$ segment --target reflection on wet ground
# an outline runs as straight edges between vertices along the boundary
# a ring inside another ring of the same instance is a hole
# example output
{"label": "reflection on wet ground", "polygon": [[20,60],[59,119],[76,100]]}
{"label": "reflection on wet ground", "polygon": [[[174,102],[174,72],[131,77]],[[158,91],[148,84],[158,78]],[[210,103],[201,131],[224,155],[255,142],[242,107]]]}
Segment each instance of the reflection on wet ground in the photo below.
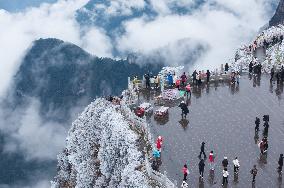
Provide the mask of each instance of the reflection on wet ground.
{"label": "reflection on wet ground", "polygon": [[[166,171],[171,180],[176,180],[180,186],[183,177],[181,169],[184,164],[187,164],[190,172],[188,180],[190,187],[221,187],[222,175],[222,170],[221,163],[224,156],[228,156],[229,164],[228,168],[230,174],[228,187],[270,187],[277,188],[282,186],[282,180],[278,175],[276,168],[279,154],[284,152],[284,103],[282,99],[283,91],[283,86],[274,82],[270,83],[268,75],[256,76],[243,75],[240,81],[240,85],[232,85],[228,83],[220,83],[207,85],[197,88],[193,88],[191,100],[187,101],[190,112],[186,120],[181,118],[181,110],[177,107],[179,102],[166,104],[171,107],[169,110],[169,118],[162,123],[155,121],[153,116],[148,118],[151,128],[152,134],[156,137],[161,134],[164,138],[162,152],[162,164],[159,171]],[[261,155],[257,144],[263,137],[262,133],[263,129],[263,121],[261,121],[260,127],[260,132],[255,132],[254,127],[254,123],[255,117],[261,117],[266,114],[270,115],[268,143],[269,142],[268,154]],[[203,140],[206,144],[205,149],[207,155],[212,149],[216,156],[215,172],[210,170],[206,159],[205,173],[203,181],[199,179],[198,164],[199,162],[198,155],[200,151],[200,145]],[[154,97],[159,95],[159,92],[153,91],[149,91],[140,93],[140,101],[149,101],[154,105]],[[240,170],[238,175],[234,175],[232,160],[237,156],[240,162]],[[259,171],[256,178],[256,185],[251,184],[252,179],[250,171],[255,163]],[[154,110],[160,108],[155,105]]]}

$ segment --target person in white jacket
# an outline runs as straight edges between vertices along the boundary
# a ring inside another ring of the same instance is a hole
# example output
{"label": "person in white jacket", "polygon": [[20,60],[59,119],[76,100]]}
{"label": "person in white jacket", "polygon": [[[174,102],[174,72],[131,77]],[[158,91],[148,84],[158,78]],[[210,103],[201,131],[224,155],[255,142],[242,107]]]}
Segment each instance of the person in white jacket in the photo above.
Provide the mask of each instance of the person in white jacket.
{"label": "person in white jacket", "polygon": [[233,160],[234,168],[234,173],[236,173],[237,174],[239,170],[240,165],[239,162],[238,158],[237,157]]}
{"label": "person in white jacket", "polygon": [[224,168],[223,173],[223,179],[222,186],[226,185],[225,184],[225,183],[228,184],[228,178],[229,174],[227,168]]}
{"label": "person in white jacket", "polygon": [[184,180],[181,185],[181,188],[188,188],[188,185]]}

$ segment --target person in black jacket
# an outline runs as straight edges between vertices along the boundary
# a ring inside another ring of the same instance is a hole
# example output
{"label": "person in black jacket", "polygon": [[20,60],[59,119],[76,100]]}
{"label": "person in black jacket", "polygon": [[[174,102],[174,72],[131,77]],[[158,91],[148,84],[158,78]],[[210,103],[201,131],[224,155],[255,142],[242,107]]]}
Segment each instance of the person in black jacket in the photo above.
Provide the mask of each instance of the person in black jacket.
{"label": "person in black jacket", "polygon": [[270,74],[271,76],[270,81],[273,81],[274,75],[274,68],[271,68],[271,73]]}
{"label": "person in black jacket", "polygon": [[278,171],[280,175],[282,174],[283,162],[283,154],[280,154],[280,156],[278,162],[279,168],[278,166]]}
{"label": "person in black jacket", "polygon": [[229,70],[229,66],[227,62],[225,65],[225,72],[228,72]]}
{"label": "person in black jacket", "polygon": [[251,173],[253,176],[252,184],[253,183],[255,183],[255,178],[257,174],[258,171],[255,164],[252,170],[251,168]]}
{"label": "person in black jacket", "polygon": [[253,70],[253,65],[252,60],[249,64],[249,73],[251,74]]}
{"label": "person in black jacket", "polygon": [[255,122],[255,132],[258,132],[259,130],[260,120],[257,116]]}
{"label": "person in black jacket", "polygon": [[281,71],[281,80],[283,83],[284,79],[284,66],[282,66],[281,69],[280,73]]}
{"label": "person in black jacket", "polygon": [[207,82],[208,84],[210,80],[210,76],[211,74],[209,70],[207,70],[206,74],[207,78]]}
{"label": "person in black jacket", "polygon": [[192,75],[193,79],[193,83],[197,83],[196,77],[197,73],[197,71],[195,69]]}
{"label": "person in black jacket", "polygon": [[201,157],[202,153],[204,156],[204,158],[206,158],[205,149],[205,142],[202,142],[200,150],[201,150],[199,156],[200,159]]}
{"label": "person in black jacket", "polygon": [[150,75],[149,74],[145,74],[144,77],[146,81],[146,88],[149,89],[150,87]]}
{"label": "person in black jacket", "polygon": [[184,101],[182,101],[179,106],[181,108],[182,112],[181,116],[182,114],[182,118],[185,117],[186,119],[186,117],[189,112],[189,110],[187,106]]}
{"label": "person in black jacket", "polygon": [[266,136],[268,136],[268,133],[269,125],[267,121],[265,121],[264,126],[263,124],[264,128],[263,135]]}
{"label": "person in black jacket", "polygon": [[277,84],[280,84],[281,77],[280,72],[277,72],[276,74]]}
{"label": "person in black jacket", "polygon": [[222,166],[225,168],[227,168],[228,164],[228,160],[227,157],[224,157],[224,160],[222,162]]}
{"label": "person in black jacket", "polygon": [[204,171],[205,163],[204,164],[204,159],[201,159],[199,163],[199,169],[200,177],[203,178]]}

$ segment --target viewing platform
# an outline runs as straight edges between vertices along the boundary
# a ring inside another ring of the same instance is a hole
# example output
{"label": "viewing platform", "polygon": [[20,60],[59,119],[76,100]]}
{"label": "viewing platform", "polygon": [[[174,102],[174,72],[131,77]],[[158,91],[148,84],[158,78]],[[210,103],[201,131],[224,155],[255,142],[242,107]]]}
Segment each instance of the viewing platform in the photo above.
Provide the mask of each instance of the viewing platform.
{"label": "viewing platform", "polygon": [[[168,116],[163,119],[156,119],[154,114],[145,117],[150,125],[150,130],[154,138],[160,135],[164,138],[161,155],[161,164],[159,168],[160,172],[166,171],[170,181],[177,182],[179,187],[183,177],[181,169],[186,162],[189,169],[188,181],[189,187],[221,187],[222,171],[221,163],[224,156],[228,156],[229,164],[228,169],[230,174],[228,187],[251,187],[251,177],[250,170],[255,163],[259,171],[255,187],[279,187],[283,186],[276,170],[279,156],[284,150],[284,117],[283,84],[277,84],[276,81],[270,82],[270,76],[265,74],[258,76],[250,75],[245,73],[241,75],[240,84],[231,84],[230,80],[226,74],[223,80],[213,81],[208,84],[205,82],[199,86],[192,85],[192,95],[190,99],[183,97],[172,102],[157,104],[155,99],[163,92],[160,88],[156,89],[142,89],[138,90],[138,104],[146,102],[151,104],[154,112],[163,106],[168,107]],[[260,131],[257,135],[254,130],[254,121],[257,116],[261,119],[264,114],[270,114],[270,126],[268,139],[269,147],[267,156],[260,155],[258,144],[263,137],[262,133],[263,127],[263,122],[261,120]],[[198,170],[200,146],[203,141],[206,143],[205,150],[207,156],[212,149],[216,157],[215,162],[215,170],[213,174],[209,169],[208,159],[205,160],[205,169],[203,182],[200,180]],[[189,109],[189,113],[186,120],[181,118],[181,110],[178,106],[181,100],[185,100]],[[241,166],[238,176],[234,175],[232,160],[237,156]],[[164,90],[168,88],[166,84]],[[190,79],[188,82],[193,83]]]}

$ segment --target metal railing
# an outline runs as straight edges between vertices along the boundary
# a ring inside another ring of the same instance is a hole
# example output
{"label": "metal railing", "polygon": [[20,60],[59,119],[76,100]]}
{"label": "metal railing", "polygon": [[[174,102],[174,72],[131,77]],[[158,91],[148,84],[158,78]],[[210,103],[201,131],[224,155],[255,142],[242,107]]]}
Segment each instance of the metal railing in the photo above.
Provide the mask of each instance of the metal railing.
{"label": "metal railing", "polygon": [[[209,79],[211,83],[212,82],[217,82],[230,81],[231,79],[231,72],[224,73],[220,73],[216,71],[216,72],[211,75]],[[145,82],[143,85],[143,80],[139,80],[134,83],[134,81],[129,78],[128,89],[131,90],[138,90],[142,88],[145,88]],[[193,84],[193,77],[191,76],[187,79],[187,83]],[[207,79],[205,75],[203,75],[201,79],[202,82],[206,82]],[[168,85],[167,84],[166,78],[162,78],[161,81],[163,80],[164,85]],[[161,86],[161,83],[160,84]],[[153,86],[154,88],[154,85]]]}

